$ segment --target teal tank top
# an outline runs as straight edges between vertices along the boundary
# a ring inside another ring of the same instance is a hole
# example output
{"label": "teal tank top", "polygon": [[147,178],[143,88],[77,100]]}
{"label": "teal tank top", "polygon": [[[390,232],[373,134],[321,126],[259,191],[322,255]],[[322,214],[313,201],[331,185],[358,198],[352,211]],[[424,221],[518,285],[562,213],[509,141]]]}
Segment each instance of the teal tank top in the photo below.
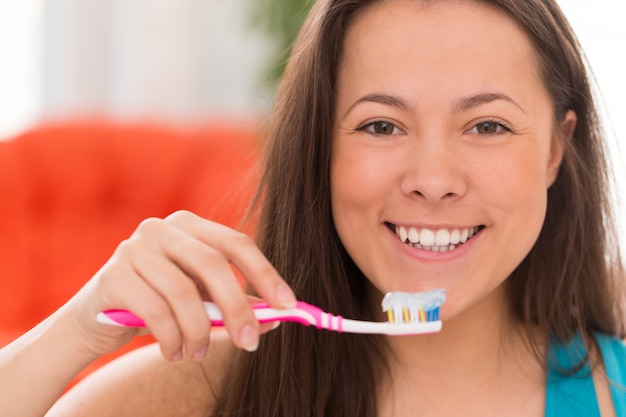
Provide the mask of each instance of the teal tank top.
{"label": "teal tank top", "polygon": [[[549,369],[547,378],[546,417],[559,417],[563,416],[574,417],[600,417],[600,413],[590,368],[584,360],[586,353],[581,337],[578,335],[565,345],[552,340],[548,356]],[[614,407],[617,417],[626,417],[626,346],[620,339],[597,333],[594,335],[601,351],[609,384]]]}

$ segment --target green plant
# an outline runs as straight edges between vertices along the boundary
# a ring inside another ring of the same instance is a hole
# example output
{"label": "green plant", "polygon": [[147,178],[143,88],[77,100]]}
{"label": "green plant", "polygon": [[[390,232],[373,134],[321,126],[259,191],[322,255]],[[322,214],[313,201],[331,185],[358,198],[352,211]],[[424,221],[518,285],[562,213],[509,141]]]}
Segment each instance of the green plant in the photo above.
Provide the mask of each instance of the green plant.
{"label": "green plant", "polygon": [[268,65],[266,77],[268,82],[272,86],[276,86],[282,75],[293,43],[302,24],[304,19],[314,2],[314,0],[250,0],[252,3],[253,21],[253,25],[266,33],[275,44],[280,52],[276,60]]}

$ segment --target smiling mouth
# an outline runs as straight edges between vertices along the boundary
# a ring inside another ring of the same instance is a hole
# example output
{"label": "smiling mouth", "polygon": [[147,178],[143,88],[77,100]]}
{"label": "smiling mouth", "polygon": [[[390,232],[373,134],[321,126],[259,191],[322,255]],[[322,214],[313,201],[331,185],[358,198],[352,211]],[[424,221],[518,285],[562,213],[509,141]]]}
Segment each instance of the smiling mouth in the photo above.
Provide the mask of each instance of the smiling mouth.
{"label": "smiling mouth", "polygon": [[436,230],[425,228],[420,228],[399,226],[389,223],[385,224],[397,235],[401,242],[418,249],[436,252],[446,252],[454,250],[465,243],[482,230],[485,226],[481,225],[473,227],[454,229],[441,228]]}

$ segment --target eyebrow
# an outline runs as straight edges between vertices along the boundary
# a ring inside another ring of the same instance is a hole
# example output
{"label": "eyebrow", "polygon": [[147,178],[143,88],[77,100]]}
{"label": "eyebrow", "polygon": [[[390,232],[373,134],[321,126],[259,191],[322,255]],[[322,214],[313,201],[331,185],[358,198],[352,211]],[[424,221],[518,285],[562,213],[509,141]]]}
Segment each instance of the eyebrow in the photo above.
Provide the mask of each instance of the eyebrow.
{"label": "eyebrow", "polygon": [[410,111],[412,108],[406,101],[399,97],[390,95],[382,94],[369,94],[359,98],[343,113],[342,119],[344,118],[358,105],[365,102],[371,102],[389,106],[397,108],[403,111]]}
{"label": "eyebrow", "polygon": [[506,101],[518,107],[521,111],[525,113],[524,109],[514,100],[509,96],[505,94],[501,93],[484,93],[476,95],[470,97],[464,98],[458,101],[452,110],[456,113],[467,111],[477,107],[481,105],[490,103],[494,101],[501,100]]}
{"label": "eyebrow", "polygon": [[[501,93],[482,93],[469,97],[463,98],[457,102],[453,108],[453,113],[459,113],[473,109],[481,105],[487,104],[498,100],[502,100],[510,103],[518,107],[521,111],[525,113],[524,109],[514,100],[508,95]],[[381,94],[369,94],[360,98],[356,101],[347,109],[342,118],[345,118],[358,104],[365,102],[371,102],[394,107],[403,111],[412,111],[412,106],[400,97],[391,95]]]}

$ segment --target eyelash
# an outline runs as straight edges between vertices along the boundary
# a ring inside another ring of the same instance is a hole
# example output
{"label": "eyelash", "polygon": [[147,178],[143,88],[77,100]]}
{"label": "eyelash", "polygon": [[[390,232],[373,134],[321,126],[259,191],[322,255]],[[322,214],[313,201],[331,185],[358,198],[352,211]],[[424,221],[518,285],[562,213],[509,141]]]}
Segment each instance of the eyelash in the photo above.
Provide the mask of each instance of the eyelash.
{"label": "eyelash", "polygon": [[[479,135],[490,136],[506,133],[511,133],[512,129],[504,123],[495,119],[487,119],[476,123],[465,133],[474,133]],[[397,134],[396,130],[402,132],[402,130],[395,124],[386,120],[373,120],[365,123],[356,128],[355,131],[366,131],[371,134],[382,136],[390,136]],[[472,132],[473,130],[477,130],[480,125],[484,125],[487,124],[491,124],[496,126],[497,131],[492,133],[486,133]],[[391,133],[383,133],[372,131],[372,129],[378,124],[388,124],[392,129]],[[498,129],[502,129],[499,132]]]}
{"label": "eyelash", "polygon": [[[404,132],[397,125],[392,122],[385,120],[374,120],[365,123],[356,128],[355,131],[359,132],[362,131],[366,131],[371,134],[382,136],[392,136],[399,133],[395,131]],[[392,129],[391,133],[386,134],[377,132],[371,130],[378,124],[385,124],[389,125]]]}
{"label": "eyelash", "polygon": [[[476,123],[472,126],[473,127],[466,132],[473,133],[481,135],[489,136],[512,132],[512,130],[509,126],[502,122],[498,120],[494,119],[486,119],[488,120],[483,120]],[[481,125],[486,124],[491,124],[496,125],[496,129],[502,129],[502,131],[498,131],[491,133],[487,133],[471,132],[476,129]]]}

